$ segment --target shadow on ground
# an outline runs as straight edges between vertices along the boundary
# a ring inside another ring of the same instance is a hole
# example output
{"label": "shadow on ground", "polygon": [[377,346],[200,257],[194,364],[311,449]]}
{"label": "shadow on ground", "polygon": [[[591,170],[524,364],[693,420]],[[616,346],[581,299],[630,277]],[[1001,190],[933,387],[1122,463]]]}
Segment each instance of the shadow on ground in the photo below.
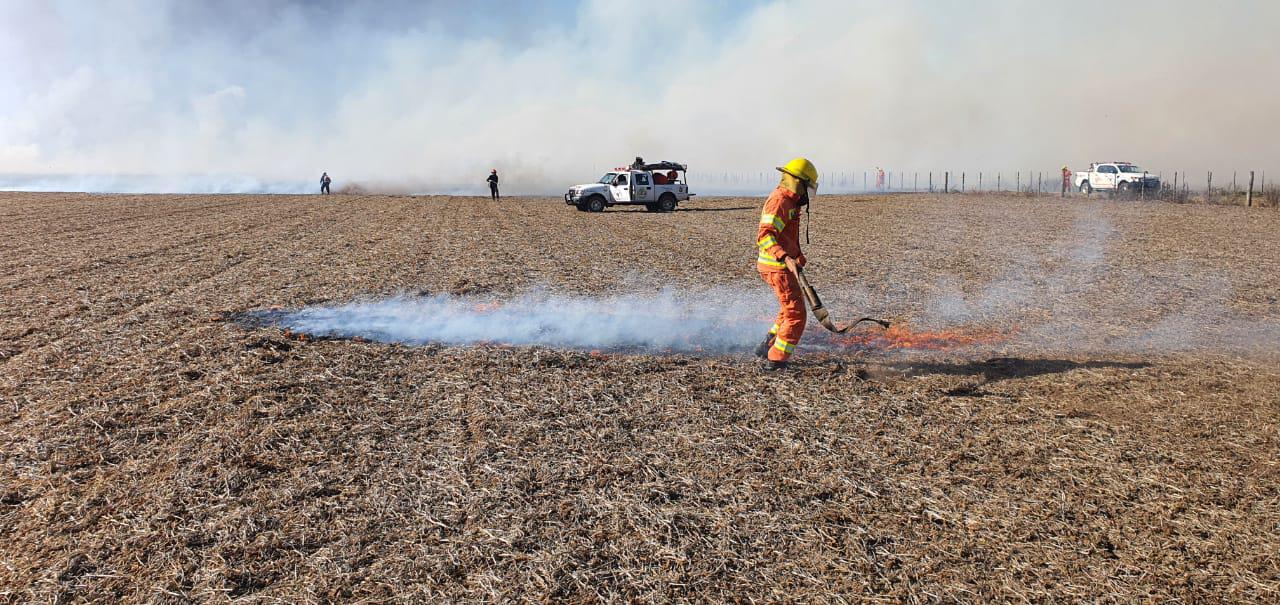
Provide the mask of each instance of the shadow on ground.
{"label": "shadow on ground", "polygon": [[1078,361],[1055,359],[992,358],[987,360],[958,363],[935,362],[902,364],[889,364],[884,367],[891,372],[906,377],[931,375],[982,376],[988,382],[1068,372],[1079,369],[1095,369],[1108,368],[1139,369],[1150,367],[1150,363],[1140,362],[1091,361]]}

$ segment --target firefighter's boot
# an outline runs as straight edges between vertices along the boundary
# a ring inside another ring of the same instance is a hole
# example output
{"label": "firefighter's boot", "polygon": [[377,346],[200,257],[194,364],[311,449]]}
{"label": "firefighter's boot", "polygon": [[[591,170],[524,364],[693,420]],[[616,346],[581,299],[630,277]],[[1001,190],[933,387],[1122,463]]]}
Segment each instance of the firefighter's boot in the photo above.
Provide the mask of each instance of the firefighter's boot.
{"label": "firefighter's boot", "polygon": [[766,360],[761,366],[761,370],[768,372],[771,371],[786,371],[789,367],[789,363],[786,361]]}
{"label": "firefighter's boot", "polygon": [[755,356],[761,359],[767,359],[769,351],[773,346],[775,341],[775,333],[771,333],[755,348],[754,352]]}

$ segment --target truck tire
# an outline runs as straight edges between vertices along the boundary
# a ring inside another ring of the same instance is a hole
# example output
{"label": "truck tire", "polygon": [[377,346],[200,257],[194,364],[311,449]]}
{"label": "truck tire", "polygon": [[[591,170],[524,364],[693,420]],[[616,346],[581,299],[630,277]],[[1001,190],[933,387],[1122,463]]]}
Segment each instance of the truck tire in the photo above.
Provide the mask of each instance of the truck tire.
{"label": "truck tire", "polygon": [[592,212],[603,212],[606,206],[604,198],[599,195],[595,195],[587,199],[586,206],[587,211]]}
{"label": "truck tire", "polygon": [[1121,182],[1117,187],[1117,193],[1122,197],[1128,197],[1131,193],[1133,189],[1132,183],[1128,182]]}
{"label": "truck tire", "polygon": [[1090,183],[1086,180],[1081,183],[1079,189],[1082,194],[1089,195],[1093,192],[1093,190]]}
{"label": "truck tire", "polygon": [[675,210],[677,206],[677,200],[675,195],[668,192],[659,197],[658,208],[660,212],[671,212]]}
{"label": "truck tire", "polygon": [[587,211],[586,201],[578,201],[574,206],[577,210],[583,212]]}

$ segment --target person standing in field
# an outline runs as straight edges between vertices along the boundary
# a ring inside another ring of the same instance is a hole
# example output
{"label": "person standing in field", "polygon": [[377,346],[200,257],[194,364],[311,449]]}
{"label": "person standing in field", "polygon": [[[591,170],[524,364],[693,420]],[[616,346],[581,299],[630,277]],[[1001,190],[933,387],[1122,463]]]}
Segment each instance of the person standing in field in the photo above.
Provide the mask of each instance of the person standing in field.
{"label": "person standing in field", "polygon": [[1062,178],[1062,184],[1061,193],[1062,197],[1065,197],[1071,185],[1071,178],[1072,174],[1067,165],[1064,165],[1061,170]]}
{"label": "person standing in field", "polygon": [[321,193],[326,195],[330,193],[330,187],[331,179],[327,172],[323,172],[320,179]]}
{"label": "person standing in field", "polygon": [[491,199],[496,201],[496,200],[500,199],[499,190],[499,178],[496,169],[492,169],[490,174],[487,179],[488,184],[491,192]]}
{"label": "person standing in field", "polygon": [[791,259],[801,268],[807,263],[800,248],[799,235],[800,209],[808,205],[811,197],[816,195],[819,175],[812,163],[804,158],[795,158],[782,167],[777,168],[782,174],[779,184],[765,202],[759,222],[756,238],[758,251],[757,269],[764,281],[773,289],[780,304],[780,311],[766,338],[755,350],[756,356],[765,359],[765,370],[781,370],[787,368],[788,362],[801,338],[807,317],[804,297],[797,276],[788,269],[787,260]]}

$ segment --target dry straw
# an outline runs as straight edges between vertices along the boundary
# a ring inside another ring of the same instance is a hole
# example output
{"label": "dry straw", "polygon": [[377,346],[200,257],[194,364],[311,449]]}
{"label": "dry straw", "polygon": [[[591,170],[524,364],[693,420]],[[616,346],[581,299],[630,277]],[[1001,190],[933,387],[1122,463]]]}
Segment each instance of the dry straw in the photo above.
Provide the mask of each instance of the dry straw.
{"label": "dry straw", "polygon": [[[1178,301],[1205,295],[1183,283],[1144,305],[1123,294],[1144,271],[1166,280],[1210,266],[1234,284],[1221,303],[1235,318],[1274,319],[1278,276],[1258,268],[1255,251],[1276,244],[1276,213],[1165,204],[1096,206],[1115,231],[1090,283],[1058,280],[1043,288],[1106,319],[1069,335],[1096,350],[1037,339],[925,357],[801,352],[795,373],[759,374],[746,356],[627,355],[489,346],[458,348],[288,339],[278,328],[245,329],[224,319],[235,312],[419,291],[506,295],[538,285],[586,295],[616,291],[642,271],[683,287],[755,284],[749,252],[758,199],[701,200],[687,214],[577,213],[550,200],[364,197],[175,197],[0,194],[0,310],[0,602],[361,602],[556,601],[579,602],[1276,602],[1280,524],[1280,378],[1267,351],[1225,353],[1209,345],[1176,351],[1115,349],[1117,334],[1162,313],[1209,311]],[[1021,258],[1043,252],[1079,221],[1078,208],[1012,197],[823,199],[816,209],[810,273],[834,307],[862,303],[920,323],[940,308],[933,302],[947,276],[967,302]],[[1071,310],[1012,296],[1010,316],[981,318],[992,329],[1032,325]]]}

